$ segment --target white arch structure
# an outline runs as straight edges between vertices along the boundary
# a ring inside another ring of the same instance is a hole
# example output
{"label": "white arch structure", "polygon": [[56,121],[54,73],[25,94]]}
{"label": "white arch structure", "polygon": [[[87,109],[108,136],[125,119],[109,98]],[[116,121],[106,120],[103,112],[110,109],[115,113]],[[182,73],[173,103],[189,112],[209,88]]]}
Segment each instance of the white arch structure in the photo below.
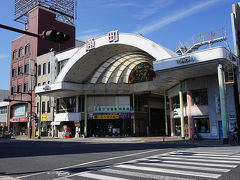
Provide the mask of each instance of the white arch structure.
{"label": "white arch structure", "polygon": [[[119,40],[116,42],[109,42],[107,35],[95,39],[95,48],[89,51],[86,51],[86,44],[82,47],[78,48],[77,52],[70,58],[64,67],[61,71],[56,79],[55,83],[66,82],[70,82],[82,84],[86,83],[87,81],[91,83],[96,83],[101,75],[107,68],[115,63],[117,66],[117,60],[125,55],[129,54],[130,57],[132,52],[138,52],[140,57],[144,52],[151,61],[155,60],[160,61],[158,60],[166,59],[177,55],[174,52],[156,43],[141,36],[136,35],[132,34],[120,33],[119,36]],[[118,83],[120,77],[124,71],[126,71],[125,76],[129,75],[131,71],[137,63],[145,62],[150,61],[145,58],[139,58],[139,60],[127,60],[127,57],[125,62],[124,60],[123,63],[124,64],[118,63],[120,70],[114,74],[118,75],[114,79],[113,83]],[[107,83],[112,74],[117,67],[114,67],[111,72],[109,71],[107,76],[102,79],[101,83]],[[129,80],[124,76],[124,82],[126,83]],[[127,67],[131,68],[126,70],[126,66]]]}

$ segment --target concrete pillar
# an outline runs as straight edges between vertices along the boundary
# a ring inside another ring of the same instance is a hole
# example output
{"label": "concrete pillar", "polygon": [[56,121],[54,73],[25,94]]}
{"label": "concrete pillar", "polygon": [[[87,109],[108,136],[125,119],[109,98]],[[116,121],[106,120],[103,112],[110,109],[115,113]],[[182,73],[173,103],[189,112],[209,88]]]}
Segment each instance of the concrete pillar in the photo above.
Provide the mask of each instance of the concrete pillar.
{"label": "concrete pillar", "polygon": [[165,120],[165,135],[168,136],[168,124],[167,111],[167,97],[165,89],[164,92],[164,106]]}
{"label": "concrete pillar", "polygon": [[228,137],[227,125],[226,108],[226,100],[225,96],[224,79],[224,73],[222,64],[219,64],[217,70],[218,68],[218,74],[219,90],[220,97],[221,113],[222,125],[223,135],[223,139],[224,143],[227,143]]}
{"label": "concrete pillar", "polygon": [[84,98],[84,136],[87,137],[87,126],[88,112],[87,99],[87,95],[85,95]]}
{"label": "concrete pillar", "polygon": [[76,96],[76,112],[79,112],[79,96]]}
{"label": "concrete pillar", "polygon": [[172,114],[173,110],[173,101],[172,97],[170,98],[169,98],[170,112],[170,122],[171,136],[174,136],[174,132],[173,121],[173,112]]}
{"label": "concrete pillar", "polygon": [[191,114],[192,100],[192,92],[193,91],[189,90],[187,92],[187,106],[188,122],[188,131],[189,139],[190,137],[193,141],[194,135],[194,122],[193,118]]}
{"label": "concrete pillar", "polygon": [[182,87],[182,83],[180,80],[179,85],[179,96],[180,108],[180,112],[181,126],[181,137],[183,138],[185,137],[184,126],[184,114],[183,99],[183,94]]}
{"label": "concrete pillar", "polygon": [[135,113],[135,97],[133,93],[132,97],[133,111],[133,135],[137,134],[136,133],[136,126]]}

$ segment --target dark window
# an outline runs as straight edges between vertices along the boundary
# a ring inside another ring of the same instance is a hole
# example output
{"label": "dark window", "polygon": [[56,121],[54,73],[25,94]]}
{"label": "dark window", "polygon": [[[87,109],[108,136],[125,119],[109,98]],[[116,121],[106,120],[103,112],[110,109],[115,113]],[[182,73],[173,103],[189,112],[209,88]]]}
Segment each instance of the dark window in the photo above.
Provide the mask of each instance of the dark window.
{"label": "dark window", "polygon": [[30,53],[30,44],[29,44],[25,46],[25,55],[29,55]]}
{"label": "dark window", "polygon": [[12,96],[16,91],[16,87],[14,86],[12,86],[11,91]]}
{"label": "dark window", "polygon": [[47,101],[47,113],[50,113],[50,101]]}
{"label": "dark window", "polygon": [[37,102],[37,115],[39,112],[39,102]]}
{"label": "dark window", "polygon": [[42,114],[46,113],[45,112],[45,102],[42,102]]}
{"label": "dark window", "polygon": [[12,56],[13,60],[15,60],[17,59],[17,50],[16,50],[14,51],[13,52],[13,58]]}
{"label": "dark window", "polygon": [[84,96],[79,96],[79,112],[84,112]]}
{"label": "dark window", "polygon": [[76,112],[76,97],[65,97],[67,98],[63,98],[57,99],[57,112],[60,113],[72,112]]}
{"label": "dark window", "polygon": [[50,72],[50,62],[48,62],[48,75]]}
{"label": "dark window", "polygon": [[50,81],[48,81],[48,84],[50,84]]}
{"label": "dark window", "polygon": [[19,50],[19,57],[23,57],[24,55],[24,50],[25,49],[21,48]]}
{"label": "dark window", "polygon": [[29,73],[29,64],[25,64],[25,69],[24,67],[25,71],[23,72],[28,73]]}
{"label": "dark window", "polygon": [[22,75],[23,73],[23,67],[21,66],[19,67],[18,68],[18,75]]}
{"label": "dark window", "polygon": [[41,74],[41,65],[38,65],[38,76],[42,75]]}
{"label": "dark window", "polygon": [[12,77],[16,77],[16,69],[12,69]]}
{"label": "dark window", "polygon": [[47,74],[46,73],[46,63],[44,63],[43,66],[43,75]]}
{"label": "dark window", "polygon": [[44,85],[47,83],[45,82],[41,83]]}
{"label": "dark window", "polygon": [[28,92],[28,83],[27,83],[25,84],[24,85],[24,92]]}
{"label": "dark window", "polygon": [[207,105],[208,103],[208,98],[207,89],[201,89],[197,90],[193,90],[192,93],[193,100],[193,104],[198,105]]}
{"label": "dark window", "polygon": [[20,93],[22,92],[22,85],[18,85],[17,88],[17,92]]}
{"label": "dark window", "polygon": [[38,86],[41,86],[41,83],[38,83]]}
{"label": "dark window", "polygon": [[195,131],[199,133],[210,133],[210,123],[209,118],[194,118],[195,126]]}

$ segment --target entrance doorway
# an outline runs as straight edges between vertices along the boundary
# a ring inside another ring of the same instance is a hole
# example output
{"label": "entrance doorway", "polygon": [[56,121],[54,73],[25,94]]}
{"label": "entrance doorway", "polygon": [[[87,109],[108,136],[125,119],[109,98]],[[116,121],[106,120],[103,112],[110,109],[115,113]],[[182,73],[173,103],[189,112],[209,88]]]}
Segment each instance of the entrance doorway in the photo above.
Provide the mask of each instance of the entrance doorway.
{"label": "entrance doorway", "polygon": [[151,108],[150,111],[150,130],[151,136],[165,136],[165,114],[164,109],[157,109]]}

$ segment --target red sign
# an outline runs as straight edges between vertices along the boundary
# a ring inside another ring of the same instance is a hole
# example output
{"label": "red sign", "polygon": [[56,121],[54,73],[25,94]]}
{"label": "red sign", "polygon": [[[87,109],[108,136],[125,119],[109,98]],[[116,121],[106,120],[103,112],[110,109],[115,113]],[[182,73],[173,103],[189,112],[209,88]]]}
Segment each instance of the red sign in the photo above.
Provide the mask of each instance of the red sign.
{"label": "red sign", "polygon": [[12,122],[26,122],[29,120],[25,117],[14,117],[9,121]]}

